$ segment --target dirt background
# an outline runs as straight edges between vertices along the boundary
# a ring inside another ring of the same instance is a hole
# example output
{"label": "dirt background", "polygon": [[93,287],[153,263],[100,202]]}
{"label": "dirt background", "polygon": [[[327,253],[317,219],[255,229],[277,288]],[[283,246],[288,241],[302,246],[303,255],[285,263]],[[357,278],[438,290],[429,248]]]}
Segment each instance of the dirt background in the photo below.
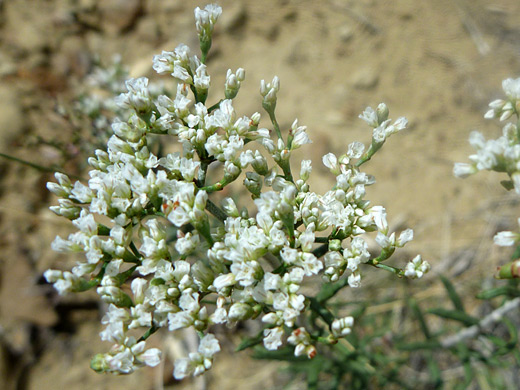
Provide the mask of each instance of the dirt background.
{"label": "dirt background", "polygon": [[[490,246],[494,232],[515,227],[519,202],[499,186],[499,175],[487,173],[462,181],[451,176],[454,161],[465,161],[471,150],[466,141],[471,130],[478,129],[495,138],[500,132],[499,123],[482,119],[488,102],[501,96],[501,79],[520,76],[520,4],[519,0],[351,1],[269,0],[219,1],[225,11],[215,30],[214,45],[208,63],[214,89],[223,82],[226,69],[246,68],[246,78],[237,100],[238,111],[246,116],[262,109],[258,88],[260,80],[280,76],[281,84],[277,110],[282,129],[289,127],[295,117],[308,126],[313,145],[295,156],[295,160],[312,157],[314,169],[311,188],[324,193],[333,181],[319,161],[330,150],[340,155],[352,140],[370,142],[370,130],[357,117],[366,106],[386,102],[392,118],[405,115],[410,121],[410,130],[392,137],[365,170],[376,175],[378,183],[369,190],[369,199],[386,207],[392,224],[414,228],[416,239],[407,249],[406,254],[422,253],[433,265],[432,277],[418,288],[423,299],[438,299],[442,292],[434,276],[441,273],[451,276],[460,290],[472,292],[493,283],[491,276],[496,265],[504,262],[508,252]],[[57,297],[41,277],[44,270],[74,261],[49,250],[55,234],[65,234],[71,226],[47,210],[55,201],[44,187],[52,175],[4,158],[0,162],[0,387],[4,389],[75,389],[246,388],[281,388],[285,375],[277,365],[251,361],[245,353],[231,355],[232,342],[218,358],[210,377],[187,383],[172,383],[170,362],[123,377],[97,375],[88,368],[91,356],[110,347],[98,340],[100,309],[93,295]],[[81,175],[85,157],[72,142],[74,128],[57,110],[57,102],[72,102],[77,86],[89,72],[96,57],[107,63],[118,52],[133,76],[153,76],[152,55],[184,43],[197,48],[192,8],[206,3],[175,0],[0,0],[0,151],[44,166],[61,166],[65,171]],[[176,340],[159,334],[155,342],[175,351]]]}

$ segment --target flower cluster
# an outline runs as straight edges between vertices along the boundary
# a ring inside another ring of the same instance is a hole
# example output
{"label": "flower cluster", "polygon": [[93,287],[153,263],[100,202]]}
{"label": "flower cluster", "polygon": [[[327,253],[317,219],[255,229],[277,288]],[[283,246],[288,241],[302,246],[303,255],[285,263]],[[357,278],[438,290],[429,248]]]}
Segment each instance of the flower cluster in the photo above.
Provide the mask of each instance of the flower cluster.
{"label": "flower cluster", "polygon": [[[64,104],[59,106],[60,111],[65,114],[78,130],[83,127],[89,128],[89,133],[81,134],[81,142],[78,147],[91,153],[94,145],[105,145],[112,132],[110,124],[117,116],[127,116],[129,112],[128,108],[118,105],[112,97],[126,91],[125,82],[128,78],[128,70],[123,66],[120,55],[115,55],[110,63],[105,65],[96,62],[84,81],[74,88],[79,92],[74,96],[75,102],[71,105]],[[151,82],[147,88],[154,98],[167,92],[162,82]]]}
{"label": "flower cluster", "polygon": [[[375,111],[368,107],[361,116],[373,129],[372,142],[368,148],[358,141],[349,145],[345,154],[338,157],[331,153],[323,157],[323,163],[336,178],[334,187],[324,194],[312,193],[308,182],[312,167],[310,160],[302,160],[298,176],[294,176],[289,161],[293,151],[311,142],[306,128],[295,121],[284,138],[274,114],[280,83],[276,76],[271,83],[261,82],[262,105],[269,115],[274,132],[259,126],[261,115],[239,116],[232,104],[246,76],[244,70],[228,71],[222,100],[206,107],[211,80],[204,62],[214,25],[221,12],[220,6],[211,5],[195,12],[203,57],[199,58],[185,45],[153,57],[153,67],[159,74],[170,74],[178,84],[176,95],[152,97],[146,77],[126,81],[127,91],[116,99],[118,106],[133,111],[126,120],[115,120],[106,150],[97,150],[89,160],[91,168],[88,183],[72,182],[63,174],[56,174],[57,183],[49,183],[48,188],[59,197],[58,205],[51,208],[55,213],[71,220],[77,231],[66,239],[57,237],[53,244],[56,251],[85,253],[85,258],[69,271],[48,270],[44,275],[61,294],[96,288],[101,299],[109,305],[102,322],[106,326],[100,337],[115,344],[108,353],[96,355],[91,366],[99,371],[128,373],[140,366],[158,364],[160,351],[154,348],[146,349],[146,339],[160,327],[174,331],[185,328],[194,328],[201,337],[199,349],[176,362],[174,374],[177,379],[202,373],[210,368],[220,345],[212,330],[216,324],[232,326],[238,322],[260,317],[264,324],[263,343],[267,349],[276,350],[286,342],[295,346],[295,355],[305,355],[311,358],[317,353],[317,335],[305,328],[302,318],[314,301],[301,293],[302,282],[320,274],[326,283],[342,283],[356,288],[361,285],[363,265],[394,271],[399,276],[420,277],[430,268],[425,261],[416,260],[404,270],[381,263],[414,237],[410,228],[397,235],[388,226],[385,209],[364,199],[367,186],[374,184],[375,178],[359,170],[391,135],[405,128],[406,120],[401,118],[391,123],[386,105],[380,104]],[[213,202],[212,195],[241,177],[254,202],[254,210],[241,209],[235,200],[227,197],[220,206]],[[178,141],[178,151],[163,156],[155,154],[149,146],[150,133]],[[353,317],[329,320],[329,341],[349,335],[353,324]],[[369,252],[365,235],[372,232],[381,249],[377,256]],[[221,177],[214,178],[213,166],[221,166]],[[246,144],[256,144],[258,148],[245,148]]]}
{"label": "flower cluster", "polygon": [[[488,119],[499,118],[500,122],[515,119],[511,122],[507,122],[503,127],[501,136],[496,139],[487,140],[480,132],[475,131],[471,133],[469,140],[472,147],[476,149],[476,153],[469,156],[471,163],[455,163],[454,170],[455,176],[464,178],[483,170],[489,170],[508,174],[508,179],[500,183],[508,190],[514,189],[516,193],[520,195],[520,78],[514,79],[510,78],[502,81],[502,87],[507,99],[499,99],[492,101],[489,105],[490,109],[486,113],[484,117]],[[494,239],[496,244],[502,246],[511,246],[520,243],[520,233],[506,231],[497,233]]]}

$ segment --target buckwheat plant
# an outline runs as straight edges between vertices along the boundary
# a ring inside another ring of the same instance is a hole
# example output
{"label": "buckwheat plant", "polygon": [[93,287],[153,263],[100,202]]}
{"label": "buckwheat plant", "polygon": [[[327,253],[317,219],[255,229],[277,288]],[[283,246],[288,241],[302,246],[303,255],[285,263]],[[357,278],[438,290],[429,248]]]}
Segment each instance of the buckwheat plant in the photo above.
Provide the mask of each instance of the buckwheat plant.
{"label": "buckwheat plant", "polygon": [[[484,117],[488,119],[499,118],[500,122],[508,121],[503,127],[501,136],[496,139],[487,140],[480,132],[475,131],[470,134],[469,143],[477,152],[469,156],[470,163],[456,163],[453,171],[455,176],[464,178],[483,170],[493,171],[507,174],[508,179],[500,182],[508,191],[514,189],[516,193],[520,195],[520,78],[514,79],[510,78],[502,81],[502,88],[507,98],[494,100],[489,104],[489,108]],[[496,234],[494,238],[495,244],[502,246],[517,246],[520,242],[520,232],[503,231]],[[500,268],[497,273],[497,278],[520,278],[520,261],[516,260]]]}
{"label": "buckwheat plant", "polygon": [[[340,157],[330,153],[323,157],[323,163],[336,179],[334,187],[323,195],[311,191],[308,182],[312,170],[311,161],[303,160],[296,175],[289,161],[293,151],[311,143],[306,128],[295,120],[287,133],[279,127],[275,113],[280,82],[277,76],[259,86],[263,105],[273,130],[259,126],[261,115],[240,116],[232,105],[245,78],[244,69],[228,70],[222,99],[207,105],[211,78],[207,71],[206,58],[211,46],[213,28],[222,11],[218,5],[207,5],[205,9],[195,8],[195,16],[201,51],[200,58],[182,43],[173,52],[164,51],[153,58],[153,67],[158,73],[171,75],[178,84],[175,96],[151,97],[148,78],[129,79],[126,83],[127,92],[116,98],[117,105],[133,111],[127,119],[114,121],[106,150],[98,150],[88,161],[91,168],[88,182],[71,182],[66,175],[56,172],[57,183],[48,183],[48,189],[58,196],[58,205],[50,208],[57,214],[71,220],[77,231],[65,239],[57,236],[52,246],[55,251],[84,253],[86,261],[80,261],[69,271],[47,270],[44,277],[62,294],[96,289],[102,301],[108,304],[101,338],[114,344],[109,352],[96,355],[90,365],[98,372],[130,373],[142,365],[155,366],[160,362],[161,350],[145,346],[147,338],[162,327],[174,332],[184,328],[194,328],[201,339],[197,350],[175,362],[174,376],[178,379],[203,373],[212,367],[214,356],[222,348],[211,329],[220,324],[232,327],[241,321],[259,318],[265,324],[260,339],[268,350],[277,350],[286,342],[293,346],[295,356],[315,357],[318,343],[333,344],[351,332],[353,317],[334,318],[325,301],[346,286],[357,288],[362,284],[362,268],[368,266],[384,269],[401,277],[420,278],[430,267],[419,255],[403,268],[386,265],[384,261],[414,237],[410,228],[397,235],[388,226],[385,209],[365,201],[365,187],[374,184],[374,178],[360,170],[393,134],[403,130],[408,123],[403,117],[391,122],[386,104],[366,109],[360,116],[373,130],[372,142],[367,148],[360,142],[352,142]],[[253,209],[242,208],[229,196],[219,206],[211,198],[240,178],[254,201]],[[178,142],[180,151],[163,156],[155,155],[147,146],[152,135],[163,135],[171,143]],[[303,282],[318,274],[323,279],[321,295],[305,296],[299,291]],[[369,254],[366,233],[372,233],[381,248],[379,255]],[[309,329],[306,317],[311,313],[322,319],[322,330]],[[222,175],[215,177],[214,166],[220,166]]]}

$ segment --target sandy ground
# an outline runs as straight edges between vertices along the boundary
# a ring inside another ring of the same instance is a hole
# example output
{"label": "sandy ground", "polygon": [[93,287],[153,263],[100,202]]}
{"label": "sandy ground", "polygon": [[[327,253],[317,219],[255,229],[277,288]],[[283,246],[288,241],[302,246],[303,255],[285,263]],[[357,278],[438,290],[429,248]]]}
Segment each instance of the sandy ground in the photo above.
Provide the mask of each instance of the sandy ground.
{"label": "sandy ground", "polygon": [[[282,128],[287,128],[295,118],[307,126],[314,144],[295,156],[294,162],[311,154],[315,172],[310,188],[327,190],[333,181],[319,161],[322,155],[330,151],[340,154],[352,140],[370,142],[370,130],[357,117],[366,106],[386,102],[392,118],[407,116],[411,129],[390,139],[366,170],[376,176],[378,183],[369,190],[370,199],[387,207],[391,223],[414,228],[417,237],[407,250],[410,254],[420,252],[430,261],[436,272],[451,275],[461,288],[478,289],[508,254],[489,245],[495,231],[515,227],[519,203],[499,186],[499,176],[487,173],[462,181],[452,177],[453,161],[465,161],[470,149],[466,138],[474,128],[493,138],[501,131],[498,123],[482,119],[488,102],[501,96],[501,79],[520,76],[520,3],[516,0],[446,0],[424,1],[296,0],[220,1],[225,13],[216,29],[209,67],[213,85],[222,85],[227,68],[246,68],[246,79],[236,103],[240,113],[248,115],[262,108],[258,88],[260,80],[280,76],[281,84],[277,111]],[[151,64],[152,55],[184,43],[196,48],[193,8],[204,3],[176,0],[0,0],[0,151],[45,166],[62,166],[66,171],[80,175],[85,157],[73,142],[73,127],[56,111],[56,101],[70,102],[80,81],[90,71],[94,57],[106,62],[118,52],[133,76],[154,76]],[[90,356],[109,347],[98,340],[100,312],[93,295],[59,298],[41,278],[43,270],[72,261],[49,250],[55,234],[66,234],[70,225],[52,214],[47,207],[55,201],[45,190],[51,175],[5,159],[0,161],[0,254],[0,381],[5,389],[150,389],[164,386],[217,389],[238,388],[280,388],[284,378],[275,365],[247,360],[247,354],[225,354],[218,360],[210,381],[172,384],[169,362],[157,369],[141,371],[129,377],[99,376],[89,369]],[[430,297],[440,291],[431,283]],[[175,343],[160,337],[156,343]]]}

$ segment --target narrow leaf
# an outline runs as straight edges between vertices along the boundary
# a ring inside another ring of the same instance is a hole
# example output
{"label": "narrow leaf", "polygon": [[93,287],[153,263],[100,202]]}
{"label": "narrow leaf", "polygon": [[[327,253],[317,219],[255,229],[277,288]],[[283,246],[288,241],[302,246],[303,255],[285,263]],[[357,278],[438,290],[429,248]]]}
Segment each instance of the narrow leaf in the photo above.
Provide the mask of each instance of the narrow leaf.
{"label": "narrow leaf", "polygon": [[415,342],[403,344],[399,344],[397,345],[397,349],[403,351],[427,350],[433,350],[441,348],[441,344],[439,342],[435,341],[422,341],[420,342]]}
{"label": "narrow leaf", "polygon": [[475,325],[479,323],[478,319],[465,313],[461,311],[445,309],[441,308],[435,308],[428,311],[428,312],[443,318],[454,320],[462,323],[467,326]]}
{"label": "narrow leaf", "polygon": [[235,350],[235,352],[239,352],[246,349],[259,344],[263,341],[263,330],[260,332],[255,336],[248,338],[243,339],[240,343]]}
{"label": "narrow leaf", "polygon": [[465,311],[464,308],[463,303],[460,297],[457,293],[452,283],[446,277],[441,275],[440,278],[446,289],[449,297],[453,304],[455,308],[456,309],[463,312]]}
{"label": "narrow leaf", "polygon": [[416,300],[412,298],[412,299],[409,300],[409,304],[413,312],[419,321],[420,326],[423,333],[427,339],[431,339],[431,334],[426,322],[423,314],[421,310],[417,304]]}
{"label": "narrow leaf", "polygon": [[512,286],[502,286],[495,288],[491,289],[480,292],[476,297],[479,299],[491,299],[499,296],[506,295],[512,297],[516,297],[520,296],[520,290]]}

